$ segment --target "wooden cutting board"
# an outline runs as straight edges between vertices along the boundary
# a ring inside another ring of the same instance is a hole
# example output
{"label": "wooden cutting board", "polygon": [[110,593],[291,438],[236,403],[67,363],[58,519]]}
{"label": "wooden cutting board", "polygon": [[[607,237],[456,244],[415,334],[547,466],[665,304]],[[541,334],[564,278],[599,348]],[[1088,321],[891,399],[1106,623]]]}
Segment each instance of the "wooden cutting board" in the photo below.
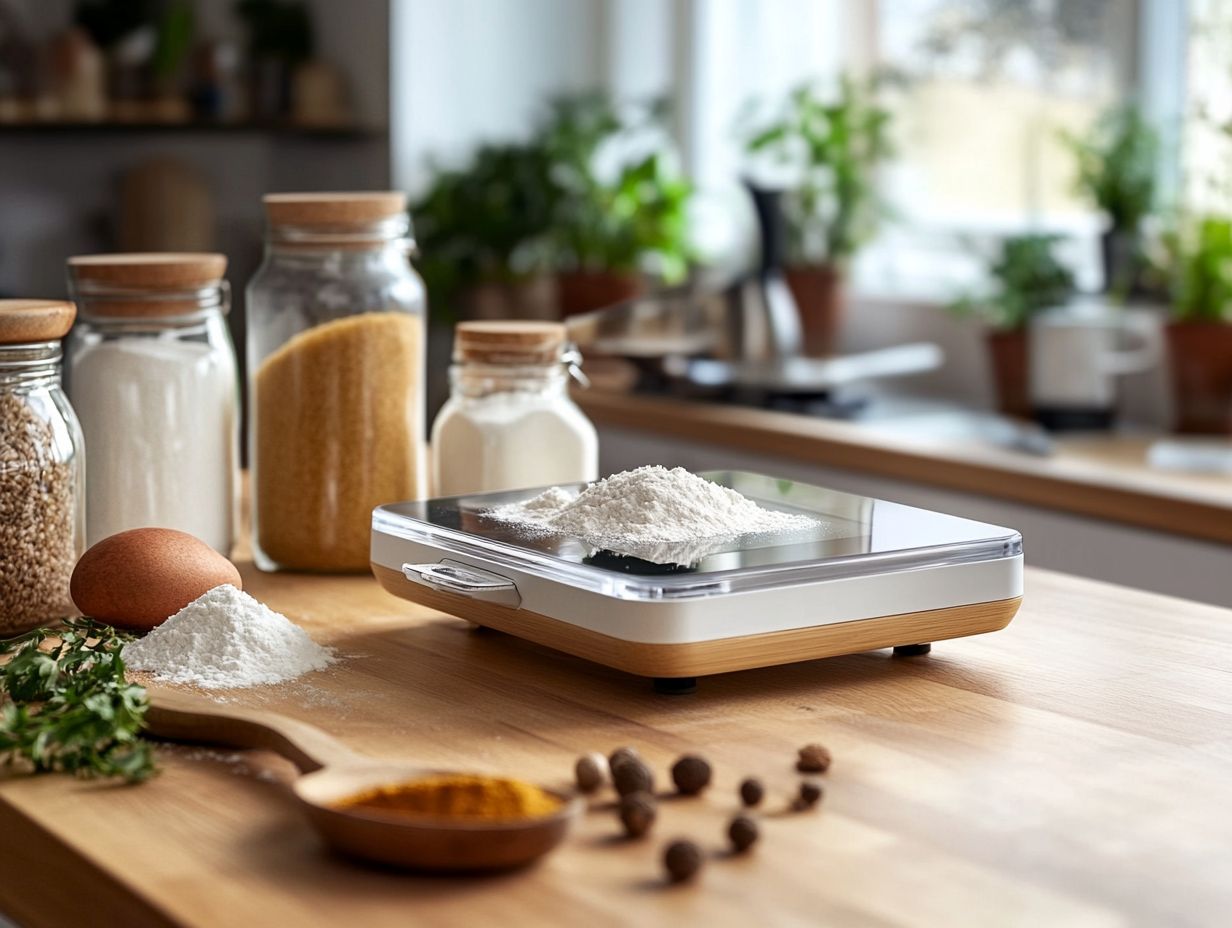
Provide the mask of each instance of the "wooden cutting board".
{"label": "wooden cutting board", "polygon": [[[361,751],[432,766],[499,771],[546,782],[565,779],[580,751],[636,744],[665,782],[667,765],[685,750],[705,754],[716,767],[716,785],[703,799],[664,802],[651,838],[622,842],[610,811],[595,811],[560,849],[532,870],[488,878],[434,878],[363,869],[326,853],[278,782],[291,772],[273,757],[179,748],[162,752],[163,775],[135,788],[49,777],[0,780],[0,909],[24,925],[388,925],[578,924],[837,925],[1208,925],[1222,923],[1232,905],[1227,853],[1232,840],[1232,612],[1033,570],[1017,621],[1003,632],[939,644],[930,657],[899,661],[879,652],[711,678],[691,697],[656,696],[645,682],[406,604],[381,591],[372,579],[261,575],[244,564],[247,588],[345,655],[338,667],[287,687],[226,693],[223,698],[308,719]],[[740,777],[760,775],[768,785],[767,813],[780,809],[800,778],[792,769],[795,748],[811,740],[828,744],[835,757],[822,809],[812,814],[766,815],[761,845],[747,858],[711,858],[696,886],[666,887],[659,876],[663,842],[687,834],[718,855]]]}

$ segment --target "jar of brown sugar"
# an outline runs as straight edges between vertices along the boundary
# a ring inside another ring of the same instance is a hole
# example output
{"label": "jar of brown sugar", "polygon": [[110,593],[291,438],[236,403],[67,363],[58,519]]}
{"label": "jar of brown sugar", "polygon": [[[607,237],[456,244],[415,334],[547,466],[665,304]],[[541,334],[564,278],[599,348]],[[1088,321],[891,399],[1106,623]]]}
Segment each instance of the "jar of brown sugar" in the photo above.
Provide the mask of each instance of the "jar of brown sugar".
{"label": "jar of brown sugar", "polygon": [[398,192],[269,194],[264,199],[268,227],[264,261],[247,288],[250,456],[252,475],[254,560],[265,570],[362,571],[368,570],[371,511],[380,504],[422,496],[425,489],[424,422],[425,288],[407,259],[411,239],[404,195]]}
{"label": "jar of brown sugar", "polygon": [[61,386],[61,339],[68,333],[76,313],[73,303],[33,300],[0,300],[0,638],[76,613],[69,594],[70,575],[84,544],[84,462],[82,434],[75,414]]}

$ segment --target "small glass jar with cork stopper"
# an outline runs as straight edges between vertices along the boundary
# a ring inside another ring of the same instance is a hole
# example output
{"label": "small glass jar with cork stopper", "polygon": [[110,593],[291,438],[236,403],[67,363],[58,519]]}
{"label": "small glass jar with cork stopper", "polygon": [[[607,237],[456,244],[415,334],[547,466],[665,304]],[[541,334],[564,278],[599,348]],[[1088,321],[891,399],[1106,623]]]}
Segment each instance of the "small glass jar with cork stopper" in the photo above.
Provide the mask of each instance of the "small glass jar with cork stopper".
{"label": "small glass jar with cork stopper", "polygon": [[0,638],[76,614],[69,593],[69,582],[76,560],[84,547],[84,442],[76,416],[61,386],[61,341],[73,323],[76,308],[69,302],[38,300],[0,300]]}
{"label": "small glass jar with cork stopper", "polygon": [[598,441],[594,426],[568,395],[570,375],[580,377],[578,352],[567,341],[565,326],[555,323],[516,321],[465,322],[456,326],[450,397],[437,416],[432,432],[434,495],[447,496],[588,481],[598,478]]}
{"label": "small glass jar with cork stopper", "polygon": [[87,541],[90,545],[119,532],[140,527],[162,527],[188,532],[228,557],[234,540],[238,491],[239,384],[235,352],[225,323],[231,296],[225,276],[227,260],[221,253],[163,253],[82,254],[68,259],[69,286],[80,313],[67,345],[67,387],[82,424],[89,456]]}

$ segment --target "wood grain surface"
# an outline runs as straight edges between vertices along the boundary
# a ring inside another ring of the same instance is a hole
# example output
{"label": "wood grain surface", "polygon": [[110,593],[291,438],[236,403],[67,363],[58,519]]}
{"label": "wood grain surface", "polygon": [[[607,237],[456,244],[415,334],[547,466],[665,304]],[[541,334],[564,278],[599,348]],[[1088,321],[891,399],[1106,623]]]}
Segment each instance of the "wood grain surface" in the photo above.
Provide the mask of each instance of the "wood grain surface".
{"label": "wood grain surface", "polygon": [[[929,657],[896,660],[883,651],[711,677],[691,696],[656,696],[644,681],[405,603],[382,591],[371,578],[262,575],[244,563],[245,588],[340,650],[338,666],[284,687],[227,692],[216,697],[308,719],[358,751],[416,764],[506,773],[548,783],[566,780],[577,753],[632,743],[653,763],[662,783],[672,759],[689,750],[713,762],[717,781],[704,798],[664,801],[652,838],[622,842],[605,797],[559,850],[531,870],[487,878],[437,878],[363,869],[325,852],[281,784],[290,770],[266,755],[172,747],[161,751],[162,776],[142,786],[124,787],[51,776],[0,779],[0,910],[24,925],[380,926],[579,925],[1024,925],[1218,925],[1232,909],[1232,612],[1030,569],[1022,611],[1004,631],[938,644]],[[760,775],[768,788],[761,843],[751,855],[733,859],[721,853],[738,781]],[[792,767],[796,747],[815,740],[829,745],[835,757],[820,810],[796,815],[781,812],[800,779]],[[692,835],[712,854],[695,886],[667,887],[658,862],[665,840]]]}
{"label": "wood grain surface", "polygon": [[596,425],[615,426],[883,477],[992,497],[1207,541],[1232,544],[1232,481],[1223,476],[1168,473],[1149,467],[1145,461],[1150,439],[1121,436],[1058,438],[1056,454],[1046,458],[970,442],[936,442],[898,437],[854,423],[737,406],[591,390],[575,392],[575,397]]}

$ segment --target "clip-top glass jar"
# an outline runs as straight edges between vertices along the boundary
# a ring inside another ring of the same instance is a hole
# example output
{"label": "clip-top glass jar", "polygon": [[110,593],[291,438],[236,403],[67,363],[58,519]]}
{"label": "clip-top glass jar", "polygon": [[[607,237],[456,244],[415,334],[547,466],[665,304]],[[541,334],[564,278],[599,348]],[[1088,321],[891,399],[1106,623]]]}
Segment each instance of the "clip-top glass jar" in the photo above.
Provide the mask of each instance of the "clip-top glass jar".
{"label": "clip-top glass jar", "polygon": [[215,253],[138,253],[77,256],[68,260],[69,283],[80,312],[68,342],[67,386],[83,428],[90,464],[87,476],[87,542],[91,545],[115,533],[141,527],[171,528],[190,533],[227,557],[234,541],[238,482],[238,377],[235,353],[224,318],[229,308],[229,290],[225,279],[226,257]]}
{"label": "clip-top glass jar", "polygon": [[254,558],[262,570],[368,571],[372,509],[381,504],[424,495],[424,338],[425,288],[407,259],[411,246],[405,196],[396,192],[272,194],[264,198],[268,227],[264,262],[247,288],[250,456],[252,473]]}
{"label": "clip-top glass jar", "polygon": [[70,575],[84,546],[84,467],[83,442],[77,419],[61,385],[61,339],[69,330],[76,312],[71,302],[0,299],[0,638],[76,613],[69,592]]}
{"label": "clip-top glass jar", "polygon": [[568,394],[570,374],[580,379],[578,351],[568,344],[563,324],[518,321],[463,322],[456,327],[453,365],[450,370],[451,395],[434,422],[432,437],[434,494],[447,496],[596,480],[598,474],[598,444],[595,428]]}

